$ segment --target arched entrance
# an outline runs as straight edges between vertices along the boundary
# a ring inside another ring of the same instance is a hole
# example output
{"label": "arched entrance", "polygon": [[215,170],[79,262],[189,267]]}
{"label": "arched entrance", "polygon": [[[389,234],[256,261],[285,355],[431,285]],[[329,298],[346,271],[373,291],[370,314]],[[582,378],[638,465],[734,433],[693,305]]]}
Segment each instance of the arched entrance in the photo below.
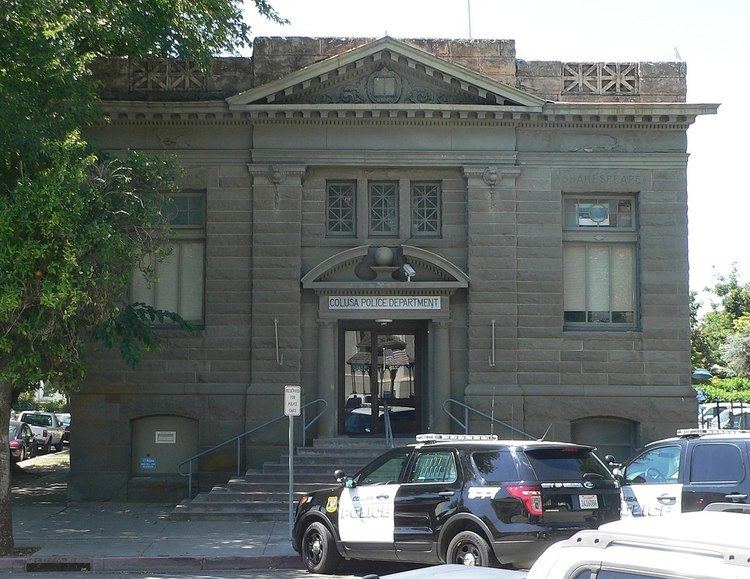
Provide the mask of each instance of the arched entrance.
{"label": "arched entrance", "polygon": [[318,341],[317,396],[325,399],[331,409],[321,427],[322,435],[382,436],[386,419],[384,408],[387,403],[394,434],[410,434],[420,431],[448,431],[449,425],[441,403],[450,396],[450,350],[449,327],[451,318],[450,297],[456,291],[468,287],[468,276],[454,264],[438,255],[420,248],[404,245],[393,247],[360,246],[336,254],[311,270],[302,280],[303,288],[315,292],[318,297]]}

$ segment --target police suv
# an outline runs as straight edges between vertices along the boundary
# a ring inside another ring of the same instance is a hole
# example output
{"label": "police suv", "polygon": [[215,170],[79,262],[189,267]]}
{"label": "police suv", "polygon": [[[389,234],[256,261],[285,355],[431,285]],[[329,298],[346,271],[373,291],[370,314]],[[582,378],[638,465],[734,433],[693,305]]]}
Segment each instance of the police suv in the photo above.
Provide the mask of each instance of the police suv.
{"label": "police suv", "polygon": [[553,541],[619,518],[620,499],[619,484],[590,447],[558,442],[498,440],[496,436],[428,434],[417,436],[417,443],[388,451],[350,477],[336,470],[339,486],[306,494],[299,500],[293,533],[293,545],[311,572],[332,572],[342,559],[371,559],[431,563],[445,562],[473,566],[489,566],[497,563],[527,566]]}
{"label": "police suv", "polygon": [[750,430],[721,430],[685,429],[678,431],[676,437],[650,443],[623,468],[614,471],[622,483],[622,517],[657,517],[702,510],[709,504],[720,502],[747,503],[750,492]]}

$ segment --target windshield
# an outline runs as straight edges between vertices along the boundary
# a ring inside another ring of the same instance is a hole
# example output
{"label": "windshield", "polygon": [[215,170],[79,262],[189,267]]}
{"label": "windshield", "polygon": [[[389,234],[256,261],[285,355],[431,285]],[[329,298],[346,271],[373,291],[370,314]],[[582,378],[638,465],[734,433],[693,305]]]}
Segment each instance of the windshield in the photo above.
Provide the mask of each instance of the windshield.
{"label": "windshield", "polygon": [[22,421],[30,425],[35,426],[44,427],[52,425],[52,420],[50,415],[36,414],[26,414],[22,416]]}
{"label": "windshield", "polygon": [[610,480],[612,476],[608,470],[590,450],[573,448],[555,448],[553,449],[545,449],[527,450],[526,454],[532,467],[540,481],[574,481],[604,479]]}
{"label": "windshield", "polygon": [[11,439],[15,438],[16,428],[18,428],[14,425],[10,425],[9,428],[9,436]]}

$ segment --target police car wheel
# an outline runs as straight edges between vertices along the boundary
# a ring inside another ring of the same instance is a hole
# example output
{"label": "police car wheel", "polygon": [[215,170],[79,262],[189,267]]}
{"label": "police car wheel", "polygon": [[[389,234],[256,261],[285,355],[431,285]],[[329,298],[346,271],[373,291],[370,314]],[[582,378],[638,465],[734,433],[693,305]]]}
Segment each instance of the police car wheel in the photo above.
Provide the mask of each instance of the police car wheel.
{"label": "police car wheel", "polygon": [[312,522],[305,530],[302,540],[302,556],[306,566],[309,571],[315,573],[330,573],[337,567],[341,560],[341,556],[337,550],[334,538],[324,524],[317,522]]}
{"label": "police car wheel", "polygon": [[470,566],[479,566],[483,567],[490,566],[492,560],[490,547],[484,539],[479,535],[471,531],[464,531],[459,533],[453,538],[448,547],[446,561],[447,563]]}

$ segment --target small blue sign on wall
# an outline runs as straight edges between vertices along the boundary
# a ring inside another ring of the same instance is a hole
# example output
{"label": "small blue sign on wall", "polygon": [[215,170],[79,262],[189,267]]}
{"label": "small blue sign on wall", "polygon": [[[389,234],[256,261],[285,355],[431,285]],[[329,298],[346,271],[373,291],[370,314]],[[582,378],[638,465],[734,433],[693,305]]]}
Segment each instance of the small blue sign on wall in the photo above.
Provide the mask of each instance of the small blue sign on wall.
{"label": "small blue sign on wall", "polygon": [[152,457],[141,457],[139,460],[139,468],[142,470],[156,470],[156,458]]}

